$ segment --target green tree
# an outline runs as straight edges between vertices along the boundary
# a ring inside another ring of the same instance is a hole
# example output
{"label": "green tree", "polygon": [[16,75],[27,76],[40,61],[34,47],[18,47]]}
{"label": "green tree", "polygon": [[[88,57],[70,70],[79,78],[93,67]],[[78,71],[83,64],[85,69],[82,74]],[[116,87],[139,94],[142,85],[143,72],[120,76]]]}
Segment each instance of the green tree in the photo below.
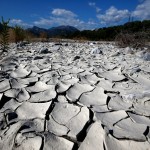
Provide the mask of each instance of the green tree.
{"label": "green tree", "polygon": [[2,25],[1,37],[1,41],[0,41],[2,52],[4,52],[8,50],[9,46],[9,30],[8,23],[9,25],[9,20],[5,21],[4,20],[2,16],[1,26]]}

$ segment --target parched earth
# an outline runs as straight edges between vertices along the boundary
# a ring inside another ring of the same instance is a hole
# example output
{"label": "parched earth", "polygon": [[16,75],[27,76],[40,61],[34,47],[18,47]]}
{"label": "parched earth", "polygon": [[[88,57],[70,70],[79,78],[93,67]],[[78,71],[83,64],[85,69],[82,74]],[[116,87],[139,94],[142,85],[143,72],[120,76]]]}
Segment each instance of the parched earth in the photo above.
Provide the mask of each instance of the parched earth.
{"label": "parched earth", "polygon": [[101,43],[97,44],[87,43],[77,43],[32,43],[17,49],[16,46],[12,44],[11,48],[1,61],[0,68],[0,150],[88,150],[150,150],[150,64],[146,57],[144,50],[135,50],[128,48],[118,48],[112,44],[108,43]]}

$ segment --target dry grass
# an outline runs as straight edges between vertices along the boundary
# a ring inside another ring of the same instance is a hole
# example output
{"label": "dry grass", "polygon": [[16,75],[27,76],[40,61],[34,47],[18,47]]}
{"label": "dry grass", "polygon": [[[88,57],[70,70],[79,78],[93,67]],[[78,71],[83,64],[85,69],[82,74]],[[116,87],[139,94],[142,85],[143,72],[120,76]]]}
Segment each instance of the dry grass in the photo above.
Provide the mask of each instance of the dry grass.
{"label": "dry grass", "polygon": [[15,41],[15,34],[13,30],[14,29],[9,29],[9,43],[14,43]]}
{"label": "dry grass", "polygon": [[117,35],[115,39],[116,43],[119,47],[131,47],[135,48],[144,47],[146,44],[148,38],[146,33],[145,32],[142,32],[138,33],[131,33],[133,34],[125,33],[121,33]]}

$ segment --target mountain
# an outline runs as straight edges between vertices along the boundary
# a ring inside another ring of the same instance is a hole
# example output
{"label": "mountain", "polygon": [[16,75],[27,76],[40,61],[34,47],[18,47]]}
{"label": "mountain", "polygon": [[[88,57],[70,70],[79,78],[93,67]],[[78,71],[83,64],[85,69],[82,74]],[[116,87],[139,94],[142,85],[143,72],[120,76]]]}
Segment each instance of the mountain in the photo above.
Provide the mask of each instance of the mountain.
{"label": "mountain", "polygon": [[31,28],[29,28],[26,30],[37,36],[41,35],[39,34],[43,32],[47,33],[48,37],[65,37],[69,36],[77,31],[80,31],[76,28],[71,26],[63,26],[53,27],[49,29],[40,28],[35,26]]}
{"label": "mountain", "polygon": [[34,26],[31,28],[29,28],[26,30],[30,32],[34,35],[39,36],[41,34],[39,33],[46,32],[47,34],[47,29],[36,27],[38,26]]}
{"label": "mountain", "polygon": [[76,31],[80,31],[76,28],[71,26],[60,26],[56,27],[53,27],[49,29],[48,30],[48,35],[51,37],[57,36],[61,36],[65,37],[70,35],[71,34],[75,33]]}

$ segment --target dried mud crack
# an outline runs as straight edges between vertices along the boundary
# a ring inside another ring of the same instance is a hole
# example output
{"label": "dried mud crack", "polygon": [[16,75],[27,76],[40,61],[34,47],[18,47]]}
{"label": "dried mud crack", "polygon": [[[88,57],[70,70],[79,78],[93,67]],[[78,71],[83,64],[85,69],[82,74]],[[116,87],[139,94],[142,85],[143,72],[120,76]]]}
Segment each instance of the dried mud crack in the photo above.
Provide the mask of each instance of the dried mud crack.
{"label": "dried mud crack", "polygon": [[[111,43],[101,43],[91,44],[90,42],[80,43],[71,42],[59,44],[52,42],[50,43],[32,43],[22,47],[22,51],[15,49],[15,43],[7,54],[5,58],[1,60],[0,67],[0,150],[20,150],[24,149],[33,150],[45,150],[49,149],[54,150],[118,150],[126,150],[130,149],[135,150],[146,150],[150,149],[150,76],[150,66],[149,61],[145,61],[140,55],[140,51],[134,49],[134,55],[125,50],[128,48],[118,48]],[[101,49],[101,52],[95,51],[97,49]],[[46,47],[46,52],[41,50]]]}

